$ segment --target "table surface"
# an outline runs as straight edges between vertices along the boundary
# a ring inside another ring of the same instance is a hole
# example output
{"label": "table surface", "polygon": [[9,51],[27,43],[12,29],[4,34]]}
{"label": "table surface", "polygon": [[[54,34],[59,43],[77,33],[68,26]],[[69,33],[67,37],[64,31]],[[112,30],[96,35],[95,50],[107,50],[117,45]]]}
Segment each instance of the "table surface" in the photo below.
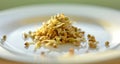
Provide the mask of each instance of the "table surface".
{"label": "table surface", "polygon": [[[116,58],[116,59],[109,60],[101,62],[97,62],[93,64],[119,64],[120,62],[120,58]],[[0,59],[0,64],[27,64],[25,63],[19,62],[11,61],[3,59]]]}
{"label": "table surface", "polygon": [[94,5],[106,7],[113,8],[119,10],[120,10],[120,0],[0,0],[0,10],[2,10],[15,7],[23,6],[28,5],[41,4],[81,4]]}

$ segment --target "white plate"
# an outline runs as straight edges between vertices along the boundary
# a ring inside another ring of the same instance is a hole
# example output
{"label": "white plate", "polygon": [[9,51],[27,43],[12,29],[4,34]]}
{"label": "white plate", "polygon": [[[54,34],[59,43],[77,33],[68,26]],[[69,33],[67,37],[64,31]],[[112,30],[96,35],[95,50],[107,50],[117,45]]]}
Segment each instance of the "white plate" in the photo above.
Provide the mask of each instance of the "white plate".
{"label": "white plate", "polygon": [[[35,6],[30,6],[22,7],[4,11],[1,11],[0,16],[0,36],[7,34],[7,40],[4,44],[3,46],[1,43],[1,46],[7,50],[8,51],[6,51],[1,48],[4,51],[2,52],[6,52],[9,54],[4,54],[0,53],[0,56],[7,59],[9,56],[9,58],[14,57],[10,60],[18,61],[29,62],[35,63],[33,62],[39,62],[37,63],[43,62],[41,59],[39,53],[40,55],[41,50],[46,52],[50,52],[48,54],[46,53],[49,57],[48,59],[47,57],[47,62],[57,62],[61,61],[61,59],[54,57],[53,59],[49,59],[54,55],[59,56],[62,54],[66,53],[71,46],[65,47],[67,46],[60,46],[59,49],[55,49],[51,51],[50,50],[52,49],[44,48],[43,47],[36,52],[33,52],[34,48],[34,46],[32,46],[28,49],[25,49],[24,46],[24,41],[22,38],[22,33],[24,32],[28,32],[29,30],[33,31],[36,29],[34,28],[40,27],[42,23],[41,21],[44,21],[49,19],[51,15],[55,15],[57,13],[63,13],[67,16],[73,21],[77,21],[73,23],[73,25],[83,29],[86,33],[87,34],[89,33],[95,35],[97,40],[99,41],[99,49],[90,51],[95,53],[89,53],[91,54],[85,53],[86,52],[88,48],[79,49],[75,49],[76,54],[80,55],[76,57],[72,57],[75,59],[77,58],[76,62],[90,62],[99,61],[104,59],[104,60],[109,58],[109,59],[114,57],[119,56],[119,53],[113,53],[117,55],[111,56],[111,54],[107,52],[105,54],[105,51],[113,48],[120,44],[120,38],[120,31],[119,27],[120,29],[119,23],[120,25],[120,13],[117,11],[111,9],[98,7],[94,6],[80,5],[33,5]],[[105,47],[104,44],[105,41],[110,41],[110,47],[108,48]],[[92,55],[95,54],[96,58],[90,59],[91,57],[95,57]],[[81,56],[86,58],[84,58],[82,59]],[[80,60],[80,61],[77,60],[81,59]],[[98,53],[95,52],[100,52]],[[8,56],[5,56],[6,55]],[[62,61],[63,63],[63,60]]]}

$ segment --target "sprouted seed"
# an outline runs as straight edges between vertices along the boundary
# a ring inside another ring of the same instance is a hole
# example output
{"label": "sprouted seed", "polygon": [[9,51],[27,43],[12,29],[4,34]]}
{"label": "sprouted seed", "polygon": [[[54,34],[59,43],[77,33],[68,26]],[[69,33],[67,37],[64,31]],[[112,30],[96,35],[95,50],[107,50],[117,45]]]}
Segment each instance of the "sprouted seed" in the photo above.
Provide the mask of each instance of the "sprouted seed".
{"label": "sprouted seed", "polygon": [[33,32],[30,31],[27,33],[31,34]]}
{"label": "sprouted seed", "polygon": [[45,52],[41,52],[41,56],[44,57],[45,57]]}
{"label": "sprouted seed", "polygon": [[57,48],[57,45],[55,44],[52,45],[54,46],[52,47]]}
{"label": "sprouted seed", "polygon": [[3,35],[0,41],[2,44],[7,40],[7,36],[5,35]]}
{"label": "sprouted seed", "polygon": [[5,41],[6,41],[7,37],[6,35],[3,35],[2,40]]}
{"label": "sprouted seed", "polygon": [[6,41],[7,40],[7,36],[5,35],[3,35],[1,39],[1,41],[2,43]]}
{"label": "sprouted seed", "polygon": [[25,42],[24,46],[25,44],[25,48],[28,48],[30,46],[29,42]]}
{"label": "sprouted seed", "polygon": [[23,33],[23,38],[26,39],[28,38],[28,34],[27,33]]}
{"label": "sprouted seed", "polygon": [[70,56],[74,55],[74,50],[75,49],[71,48],[69,50],[69,55],[72,55]]}
{"label": "sprouted seed", "polygon": [[106,47],[109,47],[109,41],[106,41],[105,44]]}
{"label": "sprouted seed", "polygon": [[95,37],[92,35],[88,34],[87,38],[88,36],[88,42],[89,48],[91,48],[96,49],[97,47],[98,41],[96,41]]}

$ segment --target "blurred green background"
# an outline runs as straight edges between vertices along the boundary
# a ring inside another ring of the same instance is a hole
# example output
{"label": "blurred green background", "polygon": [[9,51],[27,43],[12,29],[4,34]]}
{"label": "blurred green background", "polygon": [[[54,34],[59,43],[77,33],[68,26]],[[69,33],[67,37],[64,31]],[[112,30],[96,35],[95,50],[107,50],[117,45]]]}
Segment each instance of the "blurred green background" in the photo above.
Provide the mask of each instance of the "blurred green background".
{"label": "blurred green background", "polygon": [[28,5],[35,4],[87,4],[101,6],[113,8],[119,10],[120,10],[120,0],[0,0],[0,10],[2,10],[15,7],[20,6]]}

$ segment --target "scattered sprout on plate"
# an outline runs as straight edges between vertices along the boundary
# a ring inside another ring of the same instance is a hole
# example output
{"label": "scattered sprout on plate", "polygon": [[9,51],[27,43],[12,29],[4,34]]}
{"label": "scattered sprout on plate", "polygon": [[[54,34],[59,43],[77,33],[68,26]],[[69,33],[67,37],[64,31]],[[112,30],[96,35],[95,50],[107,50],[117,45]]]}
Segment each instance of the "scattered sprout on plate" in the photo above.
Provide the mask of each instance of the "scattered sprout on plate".
{"label": "scattered sprout on plate", "polygon": [[106,47],[109,47],[109,41],[106,41],[105,44]]}
{"label": "scattered sprout on plate", "polygon": [[96,50],[98,42],[97,40],[96,42],[95,36],[88,34],[87,38],[88,36],[88,43],[90,48],[95,48]]}
{"label": "scattered sprout on plate", "polygon": [[7,36],[5,35],[3,35],[0,40],[0,41],[2,44],[7,40]]}
{"label": "scattered sprout on plate", "polygon": [[69,54],[70,56],[74,55],[74,48],[70,48],[69,50]]}

